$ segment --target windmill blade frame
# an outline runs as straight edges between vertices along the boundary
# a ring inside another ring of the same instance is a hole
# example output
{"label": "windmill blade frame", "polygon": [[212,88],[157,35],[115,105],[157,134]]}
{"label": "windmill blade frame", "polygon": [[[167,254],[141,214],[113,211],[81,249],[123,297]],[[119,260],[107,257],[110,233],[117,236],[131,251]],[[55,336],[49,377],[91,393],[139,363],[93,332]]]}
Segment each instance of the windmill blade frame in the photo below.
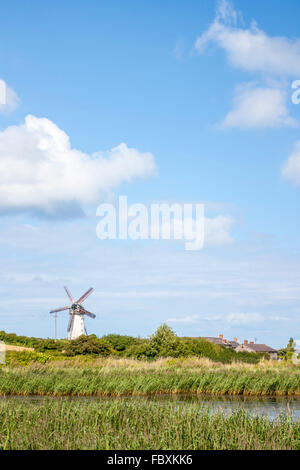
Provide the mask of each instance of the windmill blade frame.
{"label": "windmill blade frame", "polygon": [[70,317],[68,325],[68,327],[67,331],[70,332],[74,322],[74,314],[70,313]]}
{"label": "windmill blade frame", "polygon": [[96,315],[88,311],[82,307],[81,306],[80,312],[89,316],[90,317],[94,319],[95,317],[96,319]]}
{"label": "windmill blade frame", "polygon": [[89,290],[84,293],[86,294],[84,294],[78,299],[76,303],[79,304],[82,302],[93,292],[94,288],[90,287],[92,288],[88,289]]}
{"label": "windmill blade frame", "polygon": [[52,310],[48,313],[54,313],[62,311],[67,310],[71,307],[69,306],[64,306],[66,307],[61,307],[57,309]]}
{"label": "windmill blade frame", "polygon": [[64,288],[68,297],[73,305],[74,302],[74,299],[71,294],[69,290],[65,285]]}

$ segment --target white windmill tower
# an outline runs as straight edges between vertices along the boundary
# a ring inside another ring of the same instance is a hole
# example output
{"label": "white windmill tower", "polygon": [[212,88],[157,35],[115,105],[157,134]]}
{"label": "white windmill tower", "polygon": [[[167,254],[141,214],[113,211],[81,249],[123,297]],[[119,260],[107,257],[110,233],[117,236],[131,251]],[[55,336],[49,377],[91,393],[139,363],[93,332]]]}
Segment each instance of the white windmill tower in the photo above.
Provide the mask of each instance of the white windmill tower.
{"label": "white windmill tower", "polygon": [[[68,339],[70,340],[75,339],[80,336],[86,334],[86,331],[84,323],[84,315],[88,315],[90,317],[94,319],[96,315],[84,309],[80,304],[92,293],[94,289],[92,287],[75,302],[69,291],[67,287],[63,286],[71,302],[71,305],[60,308],[50,311],[50,313],[55,313],[55,322],[56,320],[57,312],[69,310],[70,317],[68,327]],[[55,337],[56,335],[56,326],[55,328]]]}

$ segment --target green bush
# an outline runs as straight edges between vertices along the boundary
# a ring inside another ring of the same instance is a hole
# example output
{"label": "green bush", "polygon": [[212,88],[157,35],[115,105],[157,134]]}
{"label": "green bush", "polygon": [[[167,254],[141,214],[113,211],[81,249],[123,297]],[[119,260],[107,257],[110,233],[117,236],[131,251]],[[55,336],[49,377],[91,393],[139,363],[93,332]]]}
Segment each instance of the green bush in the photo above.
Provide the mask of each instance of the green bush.
{"label": "green bush", "polygon": [[83,335],[71,341],[70,340],[65,350],[65,354],[68,356],[83,355],[93,355],[108,356],[114,354],[114,350],[109,342],[103,339],[98,339],[95,335],[91,335],[87,336]]}
{"label": "green bush", "polygon": [[[154,359],[160,357],[206,357],[215,362],[230,363],[236,361],[252,363],[257,363],[262,357],[269,359],[268,355],[243,352],[236,352],[232,349],[224,346],[217,345],[203,338],[191,338],[187,337],[179,338],[171,328],[167,325],[163,324],[156,330],[155,334],[148,339],[135,338],[131,336],[113,334],[107,335],[99,339],[96,335],[82,336],[73,341],[63,340],[55,341],[52,339],[32,338],[23,336],[18,336],[13,333],[6,333],[0,330],[0,338],[4,343],[34,348],[36,352],[45,353],[54,359],[59,357],[63,354],[70,356],[82,355],[107,356],[112,355],[142,359]],[[290,359],[294,352],[285,350],[285,358]]]}
{"label": "green bush", "polygon": [[51,358],[50,356],[42,353],[31,351],[8,351],[6,354],[6,364],[4,365],[19,365],[26,366],[34,362],[36,363],[43,364],[47,363]]}
{"label": "green bush", "polygon": [[205,357],[215,362],[230,363],[237,361],[251,363],[258,363],[261,358],[266,356],[262,354],[243,352],[236,353],[233,349],[218,345],[202,338],[180,338],[166,325],[162,325],[149,340],[141,340],[141,343],[130,346],[125,350],[124,355],[128,357],[133,357],[139,359],[155,359],[159,357],[172,357],[176,358],[183,357]]}
{"label": "green bush", "polygon": [[130,336],[115,334],[108,334],[110,335],[103,336],[102,339],[108,342],[112,346],[114,350],[120,352],[120,353],[124,351],[131,346],[139,344],[143,341],[138,338],[133,338],[135,337]]}
{"label": "green bush", "polygon": [[150,344],[149,340],[145,340],[142,342],[128,347],[124,352],[124,356],[139,359],[154,359],[156,356],[156,351],[154,351]]}
{"label": "green bush", "polygon": [[14,345],[26,347],[30,348],[34,348],[35,350],[40,352],[51,351],[51,353],[60,352],[65,348],[66,340],[62,340],[54,341],[53,339],[49,339],[37,338],[33,337],[19,336],[14,333],[7,333],[3,331],[0,331],[0,341],[2,341],[9,345]]}
{"label": "green bush", "polygon": [[156,357],[178,357],[180,354],[180,341],[175,333],[167,324],[163,324],[157,329],[155,333],[150,339],[149,345]]}

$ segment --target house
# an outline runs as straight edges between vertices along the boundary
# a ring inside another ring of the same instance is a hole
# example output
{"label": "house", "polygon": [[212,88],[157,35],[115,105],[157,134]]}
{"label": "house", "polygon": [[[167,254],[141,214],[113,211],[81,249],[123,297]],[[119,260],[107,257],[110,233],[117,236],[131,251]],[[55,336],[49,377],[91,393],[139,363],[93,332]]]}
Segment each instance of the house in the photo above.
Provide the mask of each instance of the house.
{"label": "house", "polygon": [[236,348],[236,352],[242,352],[244,351],[258,353],[264,353],[269,354],[272,360],[273,359],[277,360],[278,356],[278,351],[267,345],[263,344],[257,344],[252,341],[248,342],[247,340],[244,340],[244,343],[240,345]]}
{"label": "house", "polygon": [[227,341],[228,345],[229,344],[235,351],[236,349],[240,344],[237,342],[237,338],[234,338],[233,341]]}
{"label": "house", "polygon": [[255,353],[264,353],[268,354],[273,359],[278,360],[278,351],[269,346],[262,344],[257,344],[252,341],[248,342],[248,340],[244,340],[243,344],[239,344],[236,337],[232,341],[224,339],[223,334],[219,334],[219,337],[204,337],[204,339],[218,345],[223,346],[234,349],[236,352],[240,352],[245,351]]}
{"label": "house", "polygon": [[223,334],[219,334],[219,336],[217,337],[206,337],[202,338],[204,339],[218,345],[224,346],[230,348],[236,349],[236,347],[240,344],[237,342],[237,338],[234,338],[233,341],[231,341],[224,339]]}

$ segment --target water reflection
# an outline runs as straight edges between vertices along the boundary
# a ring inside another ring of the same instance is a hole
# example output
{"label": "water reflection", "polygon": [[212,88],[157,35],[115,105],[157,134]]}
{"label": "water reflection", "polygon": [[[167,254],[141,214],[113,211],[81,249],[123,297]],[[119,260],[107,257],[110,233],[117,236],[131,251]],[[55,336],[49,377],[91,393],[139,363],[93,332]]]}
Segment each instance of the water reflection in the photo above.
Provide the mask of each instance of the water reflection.
{"label": "water reflection", "polygon": [[190,404],[199,405],[199,411],[204,408],[212,412],[218,411],[222,411],[226,414],[233,410],[243,409],[253,415],[266,417],[272,420],[280,415],[290,415],[294,421],[300,420],[300,397],[254,397],[232,396],[190,395],[175,395],[161,394],[163,395],[143,396],[111,397],[65,397],[21,396],[2,397],[0,400],[13,400],[32,403],[42,402],[44,400],[64,400],[89,401],[126,400],[132,400],[137,402],[141,401],[165,403],[166,405],[170,403],[175,404],[184,408]]}
{"label": "water reflection", "polygon": [[151,400],[155,400],[171,402],[176,402],[183,406],[190,403],[199,404],[199,408],[203,408],[208,409],[213,412],[221,410],[227,414],[231,411],[242,409],[248,412],[252,415],[263,416],[270,418],[272,420],[282,414],[291,416],[295,421],[300,420],[300,398],[290,397],[254,397],[232,396],[191,395],[177,395],[171,396],[163,395],[159,396],[151,397]]}

